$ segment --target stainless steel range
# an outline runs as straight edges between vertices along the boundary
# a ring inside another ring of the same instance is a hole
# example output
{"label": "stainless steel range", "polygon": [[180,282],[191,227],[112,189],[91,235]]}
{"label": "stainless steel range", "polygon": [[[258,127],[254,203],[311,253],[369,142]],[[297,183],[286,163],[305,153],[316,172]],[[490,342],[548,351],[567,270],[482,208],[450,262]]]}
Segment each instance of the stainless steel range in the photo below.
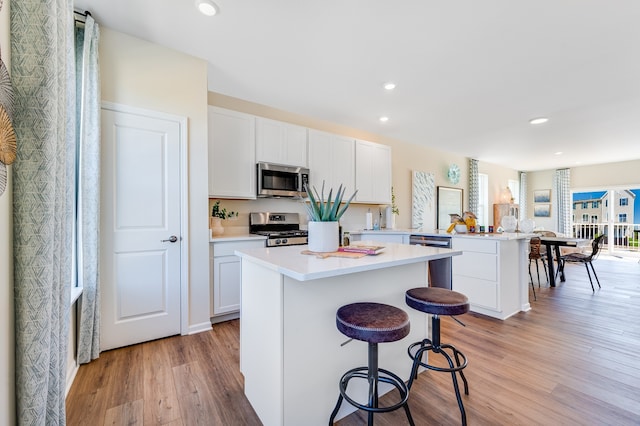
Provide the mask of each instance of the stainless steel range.
{"label": "stainless steel range", "polygon": [[249,233],[267,236],[266,245],[268,247],[294,245],[303,245],[308,243],[307,230],[300,230],[300,218],[298,213],[279,213],[264,212],[260,213],[250,213],[249,218]]}

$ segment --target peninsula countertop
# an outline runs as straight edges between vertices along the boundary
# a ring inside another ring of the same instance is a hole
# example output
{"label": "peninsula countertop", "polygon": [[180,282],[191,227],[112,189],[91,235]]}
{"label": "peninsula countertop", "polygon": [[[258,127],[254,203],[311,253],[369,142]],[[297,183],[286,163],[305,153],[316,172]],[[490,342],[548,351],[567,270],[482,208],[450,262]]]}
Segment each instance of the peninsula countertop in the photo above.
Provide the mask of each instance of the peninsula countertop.
{"label": "peninsula countertop", "polygon": [[373,235],[403,235],[440,236],[455,238],[492,238],[498,240],[505,240],[526,239],[540,235],[532,233],[514,232],[490,233],[482,233],[478,232],[472,233],[448,233],[443,230],[427,230],[420,228],[406,228],[404,229],[392,229],[370,230],[359,230],[349,231],[351,235],[364,235],[368,236]]}
{"label": "peninsula countertop", "polygon": [[[299,281],[306,281],[398,266],[461,255],[463,251],[394,243],[384,243],[385,248],[380,254],[354,258],[330,257],[321,259],[313,255],[306,255],[301,252],[308,249],[306,245],[235,250],[235,254],[245,260],[256,263]],[[380,243],[369,241],[362,241],[357,244],[380,245]]]}

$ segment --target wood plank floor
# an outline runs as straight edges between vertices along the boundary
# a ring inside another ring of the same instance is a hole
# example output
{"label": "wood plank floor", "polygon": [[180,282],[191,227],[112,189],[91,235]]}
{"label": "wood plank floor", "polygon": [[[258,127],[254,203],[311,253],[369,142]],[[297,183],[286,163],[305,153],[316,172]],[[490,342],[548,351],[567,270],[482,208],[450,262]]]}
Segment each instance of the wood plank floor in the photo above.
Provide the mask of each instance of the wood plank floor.
{"label": "wood plank floor", "polygon": [[[640,264],[635,261],[625,261],[602,257],[594,263],[603,288],[593,294],[583,265],[566,265],[567,281],[556,288],[536,288],[538,301],[532,301],[532,310],[502,321],[471,313],[458,317],[467,324],[463,328],[448,317],[442,320],[443,342],[453,343],[468,356],[469,364],[465,371],[470,387],[470,395],[463,397],[469,425],[640,425]],[[232,321],[215,325],[212,331],[190,336],[178,336],[105,352],[94,362],[81,366],[67,399],[67,420],[69,425],[258,425],[260,421],[243,394],[243,378],[239,371],[239,322]],[[410,406],[417,425],[454,425],[460,423],[460,415],[453,391],[450,375],[426,371],[415,383],[410,398]],[[376,424],[394,426],[408,423],[401,410],[376,416]],[[358,412],[337,423],[342,426],[366,424],[366,417]],[[367,356],[363,351],[363,365]]]}

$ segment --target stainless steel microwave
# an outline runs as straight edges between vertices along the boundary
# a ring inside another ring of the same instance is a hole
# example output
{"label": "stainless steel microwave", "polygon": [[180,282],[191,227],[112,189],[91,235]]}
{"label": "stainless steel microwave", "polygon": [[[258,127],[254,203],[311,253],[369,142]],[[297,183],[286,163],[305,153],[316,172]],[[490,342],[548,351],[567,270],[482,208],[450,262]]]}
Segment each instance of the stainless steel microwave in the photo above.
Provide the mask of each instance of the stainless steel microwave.
{"label": "stainless steel microwave", "polygon": [[257,163],[257,197],[306,197],[306,187],[309,183],[309,169],[301,167],[287,166],[262,162]]}

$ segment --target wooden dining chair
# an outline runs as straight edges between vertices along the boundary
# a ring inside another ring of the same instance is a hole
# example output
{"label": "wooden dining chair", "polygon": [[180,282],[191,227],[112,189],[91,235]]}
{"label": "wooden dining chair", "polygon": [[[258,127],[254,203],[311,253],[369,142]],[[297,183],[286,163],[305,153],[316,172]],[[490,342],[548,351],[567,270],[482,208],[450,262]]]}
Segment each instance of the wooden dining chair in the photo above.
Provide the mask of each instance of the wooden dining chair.
{"label": "wooden dining chair", "polygon": [[532,261],[535,261],[536,267],[537,276],[539,288],[540,288],[539,260],[541,261],[544,268],[545,274],[546,279],[547,277],[547,283],[549,282],[547,269],[546,265],[541,249],[541,241],[539,237],[532,237],[530,241],[529,260],[529,273],[534,296],[534,300],[537,300],[533,279],[531,271],[531,265]]}
{"label": "wooden dining chair", "polygon": [[598,256],[603,244],[604,234],[596,237],[592,242],[592,249],[590,253],[570,253],[560,257],[559,267],[559,271],[563,271],[566,262],[575,263],[581,263],[585,265],[589,278],[592,289],[595,292],[589,267],[590,266],[599,288],[601,288],[597,275],[592,263]]}

